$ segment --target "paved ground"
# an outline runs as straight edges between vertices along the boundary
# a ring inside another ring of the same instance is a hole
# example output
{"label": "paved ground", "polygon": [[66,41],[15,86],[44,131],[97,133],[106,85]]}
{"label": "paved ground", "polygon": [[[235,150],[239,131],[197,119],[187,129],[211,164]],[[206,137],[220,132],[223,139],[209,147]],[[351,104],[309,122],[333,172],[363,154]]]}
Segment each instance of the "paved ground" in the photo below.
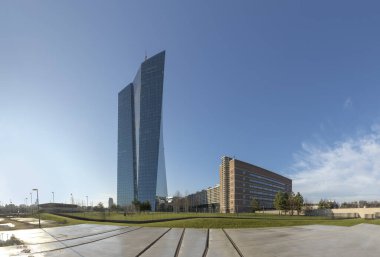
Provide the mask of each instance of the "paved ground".
{"label": "paved ground", "polygon": [[0,232],[0,238],[6,239],[13,234],[25,242],[23,246],[0,247],[0,256],[17,256],[40,257],[65,256],[69,257],[88,256],[107,256],[111,257],[128,256],[161,257],[185,256],[232,257],[247,256],[270,257],[287,256],[318,257],[331,256],[335,257],[380,256],[380,226],[363,224],[352,227],[323,226],[318,225],[278,228],[252,229],[200,229],[121,227],[117,226],[107,226],[84,224],[81,225],[51,228],[8,231]]}

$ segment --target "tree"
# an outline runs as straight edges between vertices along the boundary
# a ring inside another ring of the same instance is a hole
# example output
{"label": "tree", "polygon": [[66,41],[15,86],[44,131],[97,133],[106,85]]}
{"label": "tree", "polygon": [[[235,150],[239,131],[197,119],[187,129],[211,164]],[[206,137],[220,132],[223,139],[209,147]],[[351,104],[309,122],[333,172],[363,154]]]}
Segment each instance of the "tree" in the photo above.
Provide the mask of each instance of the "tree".
{"label": "tree", "polygon": [[288,198],[287,209],[289,210],[290,214],[291,215],[293,216],[295,208],[295,194],[292,192],[288,194]]}
{"label": "tree", "polygon": [[136,199],[134,199],[134,201],[132,203],[134,207],[136,212],[140,212],[141,208],[141,202]]}
{"label": "tree", "polygon": [[253,198],[251,204],[253,214],[254,213],[259,210],[260,210],[260,206],[259,201],[255,198]]}
{"label": "tree", "polygon": [[318,208],[321,209],[330,209],[337,208],[339,207],[337,203],[334,201],[323,199],[321,199],[318,204]]}
{"label": "tree", "polygon": [[282,194],[281,202],[280,207],[281,205],[281,210],[285,211],[285,215],[286,215],[288,210],[290,209],[289,206],[289,194],[286,192]]}
{"label": "tree", "polygon": [[178,212],[179,212],[180,208],[182,195],[181,195],[180,191],[177,190],[174,195],[173,198],[173,211]]}
{"label": "tree", "polygon": [[99,202],[97,206],[94,207],[94,210],[97,211],[103,211],[104,210],[104,206],[102,202]]}
{"label": "tree", "polygon": [[110,211],[117,211],[118,210],[118,206],[115,204],[113,204],[109,207]]}
{"label": "tree", "polygon": [[145,201],[141,203],[140,204],[140,211],[151,211],[151,205],[149,201]]}
{"label": "tree", "polygon": [[304,200],[302,195],[298,192],[297,193],[294,198],[295,208],[296,212],[297,210],[297,215],[299,215],[302,210],[302,208],[304,204]]}
{"label": "tree", "polygon": [[185,212],[189,212],[189,195],[188,190],[185,191],[184,200],[184,210]]}
{"label": "tree", "polygon": [[275,209],[278,210],[279,210],[279,215],[281,214],[282,206],[283,197],[283,193],[282,191],[278,191],[275,196],[274,205]]}

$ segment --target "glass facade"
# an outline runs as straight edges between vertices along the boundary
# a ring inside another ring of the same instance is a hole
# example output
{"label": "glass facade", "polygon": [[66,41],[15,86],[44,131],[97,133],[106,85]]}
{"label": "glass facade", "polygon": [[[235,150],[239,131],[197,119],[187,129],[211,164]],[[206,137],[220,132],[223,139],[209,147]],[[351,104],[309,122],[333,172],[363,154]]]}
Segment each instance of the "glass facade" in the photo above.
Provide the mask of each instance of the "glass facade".
{"label": "glass facade", "polygon": [[119,92],[118,99],[118,156],[117,193],[117,204],[124,207],[134,200],[136,193],[136,185],[135,150],[135,132],[133,124],[134,116],[133,84],[129,84],[126,88]]}
{"label": "glass facade", "polygon": [[162,105],[165,53],[164,51],[143,62],[133,82],[125,88],[119,94],[118,141],[118,174],[117,191],[118,197],[117,201],[119,205],[124,206],[129,205],[135,199],[141,201],[149,201],[154,211],[156,196],[167,196],[167,189],[163,139],[162,126]]}

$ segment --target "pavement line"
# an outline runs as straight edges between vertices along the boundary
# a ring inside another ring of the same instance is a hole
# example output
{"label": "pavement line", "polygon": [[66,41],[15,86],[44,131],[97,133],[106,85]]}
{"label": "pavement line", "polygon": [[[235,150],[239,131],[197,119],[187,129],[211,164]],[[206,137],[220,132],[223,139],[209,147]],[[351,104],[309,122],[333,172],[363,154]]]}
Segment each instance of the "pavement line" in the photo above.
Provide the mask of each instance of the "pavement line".
{"label": "pavement line", "polygon": [[139,253],[135,256],[138,257],[142,255],[142,254],[152,246],[167,233],[173,228],[170,228],[167,230],[161,235],[151,243],[147,246]]}
{"label": "pavement line", "polygon": [[176,249],[174,257],[178,257],[179,253],[182,243],[185,231],[185,227],[182,232],[181,236]]}
{"label": "pavement line", "polygon": [[226,231],[222,228],[222,230],[225,234],[226,236],[229,240],[235,249],[241,257],[245,257],[244,256],[238,247]]}
{"label": "pavement line", "polygon": [[141,229],[143,227],[138,227],[138,228],[131,230],[129,230],[125,232],[120,233],[106,237],[98,239],[91,241],[78,244],[64,247],[48,250],[38,252],[28,253],[28,256],[33,254],[37,254],[62,250],[69,248],[75,247],[87,244],[92,243],[103,240],[117,236]]}
{"label": "pavement line", "polygon": [[207,229],[207,236],[205,245],[205,249],[203,253],[202,257],[206,257],[208,251],[209,245],[209,233],[210,229]]}
{"label": "pavement line", "polygon": [[[53,235],[49,233],[49,232],[42,228],[43,231],[52,237],[58,242],[65,246],[65,247],[69,247],[63,242],[65,240],[62,240],[62,241],[57,238]],[[74,252],[76,254],[82,257],[85,257],[82,255],[78,252],[72,248],[69,249]]]}

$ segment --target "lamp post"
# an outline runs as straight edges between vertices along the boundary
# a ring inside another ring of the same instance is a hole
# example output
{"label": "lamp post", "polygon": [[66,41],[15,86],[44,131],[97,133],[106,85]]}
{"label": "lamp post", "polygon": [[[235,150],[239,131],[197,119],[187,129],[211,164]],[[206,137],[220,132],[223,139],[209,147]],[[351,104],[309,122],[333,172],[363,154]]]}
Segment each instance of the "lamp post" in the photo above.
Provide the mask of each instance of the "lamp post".
{"label": "lamp post", "polygon": [[33,210],[32,205],[33,205],[32,200],[32,192],[30,192],[30,206],[29,210],[30,208],[30,213],[33,214]]}
{"label": "lamp post", "polygon": [[84,214],[86,215],[86,213],[88,210],[88,196],[86,196],[86,206]]}
{"label": "lamp post", "polygon": [[53,200],[53,204],[54,202],[54,192],[52,192]]}
{"label": "lamp post", "polygon": [[33,189],[33,191],[37,191],[37,208],[38,212],[39,224],[39,228],[41,228],[40,218],[39,205],[39,200],[38,189]]}

